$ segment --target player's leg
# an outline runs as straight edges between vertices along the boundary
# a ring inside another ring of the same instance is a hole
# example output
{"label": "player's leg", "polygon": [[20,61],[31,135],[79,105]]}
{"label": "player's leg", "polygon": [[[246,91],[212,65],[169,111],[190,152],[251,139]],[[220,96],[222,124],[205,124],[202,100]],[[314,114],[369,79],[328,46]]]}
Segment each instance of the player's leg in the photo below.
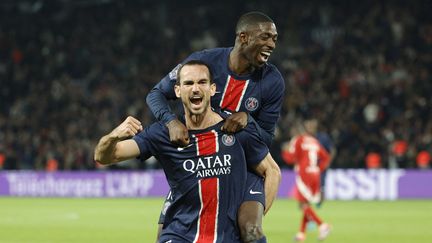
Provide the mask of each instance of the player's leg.
{"label": "player's leg", "polygon": [[303,204],[302,205],[302,210],[304,215],[310,220],[314,221],[317,225],[321,225],[323,223],[321,219],[316,213],[310,205],[306,203],[305,203]]}
{"label": "player's leg", "polygon": [[296,185],[299,192],[299,200],[301,203],[301,208],[303,212],[304,217],[306,217],[308,221],[313,221],[318,225],[319,235],[318,239],[322,240],[326,238],[330,232],[330,227],[327,223],[323,223],[322,219],[319,217],[310,204],[313,203],[317,203],[320,199],[320,178],[312,175],[305,177],[296,177]]}
{"label": "player's leg", "polygon": [[296,199],[299,200],[299,205],[300,211],[301,209],[303,213],[301,218],[300,227],[299,231],[296,234],[294,240],[296,242],[303,242],[306,238],[306,227],[309,220],[306,214],[304,213],[303,208],[305,207],[304,205],[308,203],[302,201],[305,199],[300,196]]}
{"label": "player's leg", "polygon": [[260,177],[251,172],[248,172],[247,180],[246,185],[246,190],[244,196],[244,200],[239,209],[238,214],[238,224],[242,241],[246,243],[265,243],[266,239],[263,232],[262,226],[262,222],[264,210],[265,203],[264,180]]}
{"label": "player's leg", "polygon": [[258,241],[265,237],[262,228],[262,219],[264,210],[264,206],[260,202],[254,201],[246,201],[241,204],[238,213],[238,221],[240,232],[241,238],[244,243],[261,242],[263,241]]}
{"label": "player's leg", "polygon": [[331,230],[331,226],[328,224],[323,222],[321,218],[317,215],[311,206],[307,203],[301,203],[301,207],[303,212],[303,215],[301,223],[300,230],[296,235],[294,240],[297,242],[302,242],[306,239],[305,234],[306,226],[308,221],[313,221],[318,225],[319,225],[318,229],[319,231],[318,240],[324,240],[329,234]]}

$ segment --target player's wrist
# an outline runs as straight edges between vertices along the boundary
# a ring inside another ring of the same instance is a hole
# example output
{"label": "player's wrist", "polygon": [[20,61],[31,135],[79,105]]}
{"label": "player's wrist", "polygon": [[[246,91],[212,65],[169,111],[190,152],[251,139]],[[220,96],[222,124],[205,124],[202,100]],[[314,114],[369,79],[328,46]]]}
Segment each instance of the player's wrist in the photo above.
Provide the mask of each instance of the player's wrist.
{"label": "player's wrist", "polygon": [[169,114],[166,119],[163,119],[163,122],[167,128],[169,124],[173,124],[173,122],[178,121],[178,120],[177,116],[173,114]]}
{"label": "player's wrist", "polygon": [[181,122],[176,118],[175,118],[171,120],[165,124],[169,129],[177,125],[179,125],[177,124]]}
{"label": "player's wrist", "polygon": [[119,135],[119,134],[114,131],[110,133],[106,136],[106,138],[108,141],[109,142],[116,142],[121,140],[120,136]]}

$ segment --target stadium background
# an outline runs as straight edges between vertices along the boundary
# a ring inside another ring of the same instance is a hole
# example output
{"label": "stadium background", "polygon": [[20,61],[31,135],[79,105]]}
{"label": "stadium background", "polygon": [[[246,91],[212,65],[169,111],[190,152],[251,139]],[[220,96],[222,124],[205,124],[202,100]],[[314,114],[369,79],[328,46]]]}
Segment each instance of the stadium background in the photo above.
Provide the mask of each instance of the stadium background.
{"label": "stadium background", "polygon": [[[159,168],[154,159],[143,163],[135,160],[109,167],[98,167],[93,161],[93,149],[99,137],[109,131],[128,115],[135,115],[145,124],[152,123],[153,117],[145,103],[145,95],[158,81],[192,51],[233,44],[235,23],[242,13],[253,10],[263,11],[273,18],[278,28],[279,40],[270,61],[278,66],[286,81],[285,101],[275,140],[271,150],[279,165],[290,174],[290,169],[280,160],[280,145],[289,139],[288,130],[293,120],[298,118],[317,117],[320,123],[320,129],[331,137],[338,151],[331,168],[337,173],[348,173],[346,177],[337,177],[340,184],[350,173],[347,169],[356,169],[378,182],[376,173],[389,174],[404,169],[418,178],[418,183],[409,186],[427,191],[431,176],[428,164],[432,150],[431,74],[432,40],[431,2],[426,0],[410,2],[406,1],[232,1],[221,0],[212,4],[199,1],[147,1],[73,0],[51,1],[36,0],[20,1],[3,0],[0,5],[0,173],[5,179],[1,180],[0,190],[13,178],[18,178],[23,184],[36,185],[38,176],[61,175],[58,171],[85,173],[92,171],[136,171],[146,173]],[[423,234],[422,238],[413,238],[426,226],[431,227],[430,215],[420,213],[430,211],[430,203],[415,202],[420,205],[421,212],[411,214],[418,225],[404,228],[412,233],[396,238],[382,238],[379,242],[403,242],[407,238],[417,242],[427,242],[432,239],[431,235]],[[0,218],[0,242],[34,242],[25,238],[19,239],[19,227],[25,225],[22,220],[11,224],[13,216]],[[9,212],[27,212],[18,205],[39,205],[43,201],[14,201],[9,205],[14,198],[0,198],[2,216]],[[369,172],[365,161],[370,155],[379,155],[383,171]],[[332,200],[322,212],[328,217],[346,205]],[[291,206],[279,208],[287,218],[298,216],[293,201],[282,202]],[[297,217],[282,232],[281,239],[291,237],[297,228]],[[37,242],[78,242],[71,239],[47,235]],[[395,213],[394,218],[387,218],[383,222],[410,220]],[[399,211],[416,208],[417,204],[404,204]],[[285,221],[273,225],[267,218],[271,229],[278,229]],[[147,201],[141,201],[137,209],[147,206]],[[384,199],[375,194],[368,199],[376,200]],[[13,232],[9,238],[1,238],[7,232]],[[353,194],[350,199],[359,199],[359,194]],[[155,203],[157,212],[161,204],[160,200]],[[392,211],[387,204],[382,209]],[[128,242],[140,242],[132,237]],[[340,238],[338,242],[346,242],[347,238]],[[71,202],[60,201],[60,206]],[[342,222],[350,218],[341,216]],[[59,201],[52,199],[47,204]],[[359,238],[366,242],[375,241]]]}

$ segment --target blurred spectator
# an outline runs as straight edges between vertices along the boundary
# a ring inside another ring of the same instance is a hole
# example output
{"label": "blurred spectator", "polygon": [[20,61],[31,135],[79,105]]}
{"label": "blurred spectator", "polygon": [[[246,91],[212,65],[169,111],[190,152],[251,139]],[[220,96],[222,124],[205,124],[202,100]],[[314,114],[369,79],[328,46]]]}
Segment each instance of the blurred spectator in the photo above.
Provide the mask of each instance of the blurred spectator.
{"label": "blurred spectator", "polygon": [[431,158],[429,152],[425,151],[420,151],[417,156],[416,159],[416,163],[418,168],[422,169],[426,169],[430,167],[430,162]]}
{"label": "blurred spectator", "polygon": [[56,159],[52,158],[50,160],[49,158],[47,162],[46,163],[46,171],[50,172],[54,172],[58,170],[58,161]]}
{"label": "blurred spectator", "polygon": [[2,169],[4,165],[4,163],[6,159],[6,158],[5,154],[0,152],[0,169]]}
{"label": "blurred spectator", "polygon": [[407,150],[408,152],[408,143],[404,140],[395,140],[391,146],[391,153],[389,163],[390,161],[390,168],[406,168],[408,163]]}
{"label": "blurred spectator", "polygon": [[368,153],[365,159],[366,161],[366,168],[369,169],[377,169],[381,168],[381,155],[379,153],[373,152],[369,152],[371,153]]}
{"label": "blurred spectator", "polygon": [[[163,2],[94,0],[84,1],[30,1],[5,1],[0,4],[0,146],[4,155],[3,169],[45,169],[49,155],[58,162],[57,170],[89,170],[97,168],[92,157],[95,140],[128,115],[133,115],[146,124],[151,122],[152,116],[145,104],[145,97],[149,90],[167,72],[194,49],[229,45],[235,37],[231,33],[239,12],[258,10],[268,13],[277,22],[280,36],[277,50],[271,61],[279,67],[286,80],[286,95],[278,130],[280,135],[275,142],[272,151],[279,150],[281,141],[287,141],[289,128],[294,120],[310,113],[326,130],[338,152],[332,163],[333,168],[360,168],[364,166],[366,154],[376,152],[381,155],[383,167],[391,166],[391,159],[397,157],[391,148],[397,139],[402,138],[407,143],[402,162],[397,167],[416,168],[416,151],[424,150],[429,151],[432,147],[432,77],[432,18],[429,12],[432,2],[423,0],[413,2],[397,1],[346,1],[341,4],[320,3],[315,4],[299,1],[278,2],[277,9],[261,1],[235,2],[224,0],[213,3],[167,1]],[[131,162],[130,168],[154,168],[154,164],[135,165]],[[228,3],[231,11],[225,10]]]}

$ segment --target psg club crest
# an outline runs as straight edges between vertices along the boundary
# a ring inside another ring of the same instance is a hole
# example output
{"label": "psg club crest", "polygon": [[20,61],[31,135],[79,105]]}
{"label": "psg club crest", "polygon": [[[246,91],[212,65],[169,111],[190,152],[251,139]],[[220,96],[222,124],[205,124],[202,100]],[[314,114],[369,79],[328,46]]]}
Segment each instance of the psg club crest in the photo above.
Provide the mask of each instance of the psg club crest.
{"label": "psg club crest", "polygon": [[258,105],[258,100],[254,97],[249,97],[245,102],[245,106],[248,111],[253,111],[257,109],[259,104]]}
{"label": "psg club crest", "polygon": [[232,146],[235,142],[235,137],[233,135],[229,135],[225,134],[222,137],[222,143],[226,146]]}

